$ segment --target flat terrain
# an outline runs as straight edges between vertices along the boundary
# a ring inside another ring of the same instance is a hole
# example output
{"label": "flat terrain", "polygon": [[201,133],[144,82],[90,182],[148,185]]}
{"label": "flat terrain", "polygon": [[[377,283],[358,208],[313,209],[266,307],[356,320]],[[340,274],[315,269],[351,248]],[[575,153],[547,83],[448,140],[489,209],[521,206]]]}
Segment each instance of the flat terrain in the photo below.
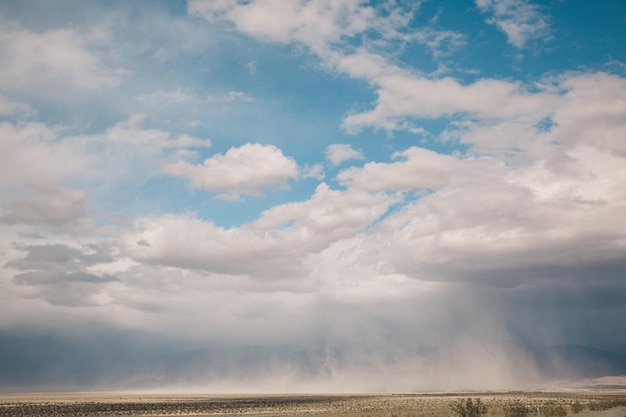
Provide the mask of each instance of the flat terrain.
{"label": "flat terrain", "polygon": [[44,416],[56,417],[67,416],[75,417],[150,416],[233,416],[239,415],[271,417],[276,416],[291,416],[402,417],[455,417],[452,404],[466,398],[480,398],[488,407],[487,417],[504,417],[507,406],[518,400],[531,411],[527,417],[536,417],[538,412],[541,417],[564,417],[564,413],[578,417],[626,417],[626,391],[569,390],[565,391],[524,391],[448,393],[367,394],[265,395],[178,395],[156,394],[98,393],[31,394],[14,394],[0,395],[0,416],[23,417]]}

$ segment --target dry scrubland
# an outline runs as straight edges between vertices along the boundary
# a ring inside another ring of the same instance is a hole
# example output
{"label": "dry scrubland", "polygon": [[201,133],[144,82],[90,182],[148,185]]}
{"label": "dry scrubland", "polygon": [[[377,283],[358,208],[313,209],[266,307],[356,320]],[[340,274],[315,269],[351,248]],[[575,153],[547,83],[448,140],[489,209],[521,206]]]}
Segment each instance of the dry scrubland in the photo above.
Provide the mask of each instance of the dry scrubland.
{"label": "dry scrubland", "polygon": [[522,415],[527,408],[527,417],[536,417],[538,409],[542,417],[564,417],[571,414],[580,417],[626,417],[626,391],[527,391],[523,392],[501,392],[426,394],[334,395],[183,395],[93,394],[28,394],[0,396],[0,416],[47,416],[84,416],[207,416],[211,415],[228,416],[245,414],[249,416],[296,416],[397,417],[460,417],[453,409],[454,405],[469,398],[481,400],[487,407],[485,417],[518,417],[510,411],[523,404]]}

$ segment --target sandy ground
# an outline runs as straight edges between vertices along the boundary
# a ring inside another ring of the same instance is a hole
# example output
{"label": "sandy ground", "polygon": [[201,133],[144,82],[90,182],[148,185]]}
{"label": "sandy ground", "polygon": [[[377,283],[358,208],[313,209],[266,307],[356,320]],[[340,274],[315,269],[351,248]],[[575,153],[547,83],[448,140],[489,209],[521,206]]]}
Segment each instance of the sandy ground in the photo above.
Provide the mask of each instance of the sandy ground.
{"label": "sandy ground", "polygon": [[[626,417],[626,391],[569,390],[563,391],[472,392],[460,393],[363,394],[319,395],[185,395],[101,393],[27,394],[0,395],[0,416],[23,417],[45,416],[59,417],[166,416],[234,416],[259,417],[288,416],[403,417],[456,417],[451,408],[453,403],[468,397],[479,398],[489,407],[487,417],[505,417],[505,406],[513,401],[518,400],[534,411],[527,417],[536,417],[535,410],[539,409],[542,417],[557,417],[546,415],[550,404],[559,404],[572,417]],[[574,403],[582,405],[584,411],[574,414],[572,408]]]}
{"label": "sandy ground", "polygon": [[617,407],[602,411],[586,411],[576,414],[576,417],[626,417],[626,405]]}

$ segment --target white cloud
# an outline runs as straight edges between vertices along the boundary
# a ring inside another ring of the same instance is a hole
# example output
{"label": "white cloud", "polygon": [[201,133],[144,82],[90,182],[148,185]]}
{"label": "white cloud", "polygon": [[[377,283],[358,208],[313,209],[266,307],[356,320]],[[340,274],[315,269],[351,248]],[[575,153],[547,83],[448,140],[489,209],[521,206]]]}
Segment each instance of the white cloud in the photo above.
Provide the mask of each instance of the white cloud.
{"label": "white cloud", "polygon": [[[622,200],[616,190],[623,179],[620,169],[610,173],[595,165],[603,160],[610,166],[616,167],[620,157],[609,164],[610,152],[622,153],[619,137],[623,137],[623,79],[600,74],[564,75],[551,84],[530,85],[497,79],[480,79],[468,85],[451,78],[429,78],[396,65],[374,42],[348,42],[344,40],[367,30],[380,33],[383,39],[408,39],[401,31],[408,20],[398,19],[394,30],[365,16],[376,16],[376,11],[362,4],[362,12],[344,10],[354,15],[345,22],[336,19],[338,9],[331,7],[324,13],[310,13],[311,20],[302,20],[297,3],[274,2],[265,11],[279,12],[294,18],[272,29],[260,13],[258,18],[252,12],[266,3],[258,1],[244,4],[229,2],[227,6],[209,6],[210,2],[192,4],[189,10],[201,13],[207,19],[229,21],[241,32],[266,40],[306,44],[329,68],[366,81],[374,87],[378,97],[373,109],[350,115],[344,119],[344,128],[352,133],[369,126],[390,130],[414,128],[411,119],[456,118],[441,137],[470,144],[469,156],[461,159],[414,147],[398,155],[407,159],[388,164],[376,162],[342,171],[337,178],[351,189],[375,191],[430,189],[430,193],[381,221],[363,249],[371,247],[362,257],[383,259],[389,268],[429,279],[450,279],[465,267],[470,272],[471,259],[482,259],[491,271],[521,268],[525,259],[541,248],[562,247],[563,258],[553,259],[558,266],[579,259],[580,251],[571,249],[587,238],[587,227],[571,227],[586,217],[607,216],[622,224],[614,216]],[[519,48],[550,35],[549,20],[535,5],[523,0],[478,0],[476,4],[482,11],[491,15],[490,21],[506,33],[510,43]],[[423,30],[414,40],[436,48],[448,39],[454,44],[462,39]],[[593,187],[599,187],[614,199],[609,208],[591,198]],[[606,243],[616,254],[623,250],[611,234],[606,234]],[[549,258],[534,256],[538,266],[550,264]],[[540,178],[551,178],[550,183],[537,184]],[[602,178],[606,185],[601,187],[593,178]],[[573,241],[560,240],[561,233]],[[595,214],[590,216],[588,203]],[[583,103],[592,104],[588,111]],[[587,259],[601,255],[596,252]]]}
{"label": "white cloud", "polygon": [[[406,128],[405,118],[433,118],[460,115],[483,118],[522,118],[538,120],[550,112],[555,101],[554,95],[538,92],[530,92],[521,84],[502,80],[482,79],[466,86],[453,78],[431,79],[402,68],[392,62],[378,45],[393,40],[424,43],[438,56],[461,46],[464,38],[458,33],[427,28],[407,34],[405,30],[411,19],[413,10],[394,3],[385,8],[386,15],[359,1],[340,3],[321,0],[306,2],[288,2],[277,0],[258,0],[247,3],[233,1],[215,2],[198,0],[189,4],[189,12],[198,14],[211,21],[220,20],[232,23],[239,31],[262,39],[284,43],[300,43],[308,46],[330,68],[367,81],[375,87],[378,98],[373,110],[350,115],[344,119],[343,127],[353,133],[369,125],[389,130]],[[520,26],[546,21],[535,7],[522,1],[512,0],[497,3],[485,0],[478,5],[483,9],[488,9],[502,18],[515,11],[523,22]],[[381,35],[379,40],[353,44],[345,40],[368,31]]]}
{"label": "white cloud", "polygon": [[471,145],[473,151],[483,154],[513,155],[550,160],[554,163],[566,159],[564,153],[579,145],[586,144],[596,148],[607,149],[622,155],[626,152],[624,141],[619,139],[625,135],[626,101],[622,98],[626,92],[626,80],[620,77],[603,73],[570,73],[555,78],[549,83],[540,86],[540,91],[532,94],[537,103],[537,110],[535,114],[521,112],[505,117],[468,121],[459,121],[445,132],[446,139],[459,140]]}
{"label": "white cloud", "polygon": [[352,237],[384,213],[397,198],[379,194],[372,194],[356,190],[340,191],[332,190],[322,182],[310,200],[279,205],[263,212],[257,220],[247,225],[225,229],[190,215],[169,215],[137,219],[135,231],[125,235],[122,240],[126,253],[137,261],[187,268],[203,269],[209,272],[227,274],[249,274],[254,277],[268,277],[281,278],[301,273],[304,260],[310,255],[318,252],[334,242]]}
{"label": "white cloud", "polygon": [[0,80],[0,86],[6,89],[40,87],[50,82],[58,82],[83,89],[92,90],[104,87],[118,85],[126,72],[119,69],[110,68],[103,64],[98,55],[89,49],[81,35],[73,30],[65,28],[39,33],[20,28],[8,29],[6,27],[0,31]]}
{"label": "white cloud", "polygon": [[334,165],[338,165],[348,160],[355,159],[360,160],[364,159],[361,151],[353,149],[350,144],[332,144],[327,147],[326,154],[326,159],[330,161]]}
{"label": "white cloud", "polygon": [[[405,33],[417,4],[408,8],[396,3],[390,4],[382,11],[358,1],[336,2],[325,0],[304,1],[258,0],[246,3],[231,1],[218,2],[197,0],[189,4],[189,12],[200,15],[210,21],[220,20],[232,23],[239,31],[261,39],[284,43],[305,44],[330,68],[367,81],[375,87],[378,98],[375,110],[351,115],[344,120],[344,127],[352,133],[366,126],[375,126],[390,130],[398,128],[398,122],[404,117],[436,117],[461,113],[490,117],[533,114],[545,109],[546,104],[540,94],[527,94],[519,84],[496,80],[482,80],[470,85],[463,85],[451,78],[432,80],[403,69],[392,63],[382,50],[394,40],[425,43],[437,57],[462,45],[464,36],[450,31],[438,31],[428,27],[412,34]],[[377,33],[377,39],[352,43],[346,40],[359,35],[367,40],[366,32]]]}
{"label": "white cloud", "polygon": [[404,158],[404,161],[392,163],[392,164],[373,162],[365,164],[362,168],[350,168],[339,173],[337,177],[341,184],[368,191],[411,190],[436,189],[447,184],[453,172],[458,170],[459,161],[454,157],[443,155],[421,148],[413,147],[394,155],[395,158]]}
{"label": "white cloud", "polygon": [[549,18],[538,10],[538,7],[528,0],[476,0],[476,3],[482,12],[487,13],[491,15],[487,22],[495,25],[506,34],[509,43],[518,48],[523,48],[529,40],[544,39],[550,35],[550,31]]}
{"label": "white cloud", "polygon": [[[209,21],[218,21],[229,22],[239,31],[266,41],[301,44],[306,46],[327,64],[333,65],[333,56],[337,53],[342,55],[354,50],[355,45],[366,44],[381,51],[389,42],[399,40],[403,42],[417,41],[428,44],[434,54],[439,54],[448,48],[442,46],[459,44],[460,39],[451,33],[440,32],[438,36],[432,36],[433,31],[421,37],[412,37],[404,32],[420,2],[391,2],[379,8],[374,7],[361,0],[334,1],[330,0],[255,0],[243,3],[236,0],[213,1],[209,0],[192,0],[187,8],[189,13],[199,15]],[[370,38],[370,33],[377,34]]]}
{"label": "white cloud", "polygon": [[[372,81],[379,86],[377,92],[378,98],[374,109],[346,117],[343,124],[347,130],[354,131],[365,126],[375,126],[391,130],[402,126],[401,121],[406,118],[436,118],[462,114],[485,119],[524,118],[537,121],[550,112],[558,99],[554,95],[542,92],[534,93],[528,92],[518,83],[489,79],[480,80],[468,85],[464,85],[451,78],[433,80],[416,76],[398,69],[392,73],[391,69],[381,68],[390,74],[376,74]],[[353,72],[353,68],[359,65],[357,61],[344,63],[348,72]]]}
{"label": "white cloud", "polygon": [[[386,265],[388,270],[426,280],[442,281],[455,280],[484,280],[494,284],[514,285],[524,279],[525,274],[533,275],[552,269],[555,275],[559,269],[575,280],[597,262],[618,262],[626,251],[626,246],[622,238],[626,232],[626,223],[620,213],[626,206],[626,160],[608,151],[585,146],[567,151],[568,163],[552,166],[549,161],[532,159],[522,162],[521,166],[508,166],[493,158],[457,160],[420,149],[409,149],[407,162],[374,163],[342,172],[339,177],[352,186],[370,190],[397,189],[424,186],[432,188],[432,192],[411,203],[382,220],[359,246],[363,257],[354,263],[376,259]],[[567,267],[573,265],[579,270],[575,273]]]}
{"label": "white cloud", "polygon": [[552,117],[555,124],[552,132],[558,140],[568,144],[585,143],[617,152],[622,155],[626,154],[626,94],[626,78],[604,73],[575,74],[563,76],[558,86],[565,91],[562,104],[555,112]]}
{"label": "white cloud", "polygon": [[143,129],[142,124],[147,115],[137,113],[132,115],[125,121],[120,122],[106,131],[104,135],[105,139],[111,141],[152,147],[157,148],[178,148],[201,147],[210,147],[212,142],[208,139],[203,139],[184,134],[174,135],[170,132],[156,129]]}
{"label": "white cloud", "polygon": [[339,41],[342,36],[352,36],[367,29],[371,24],[376,15],[371,7],[362,7],[362,0],[352,0],[344,2],[337,2],[329,0],[297,1],[265,0],[257,0],[246,3],[240,3],[235,0],[230,1],[194,0],[189,3],[189,13],[198,14],[209,20],[219,19],[232,21],[239,31],[265,39],[284,43],[297,42],[302,42],[316,51],[322,51],[326,49],[328,44]]}
{"label": "white cloud", "polygon": [[[343,120],[344,128],[352,133],[369,126],[391,130],[399,129],[412,130],[407,120],[423,118],[459,117],[448,129],[448,133],[454,132],[454,126],[459,127],[462,133],[451,136],[473,145],[473,150],[478,152],[506,154],[522,151],[536,157],[542,154],[558,152],[557,143],[564,146],[570,146],[576,143],[586,143],[607,148],[621,153],[625,151],[623,138],[625,133],[626,103],[622,97],[626,91],[626,83],[623,78],[603,73],[565,74],[546,84],[537,84],[532,91],[521,84],[498,80],[483,79],[466,86],[451,78],[432,80],[420,77],[381,62],[368,55],[342,57],[341,67],[349,73],[365,77],[378,86],[378,97],[374,109],[350,115]],[[362,70],[364,63],[370,63],[366,73]]]}
{"label": "white cloud", "polygon": [[306,179],[307,178],[312,178],[316,179],[321,180],[325,177],[324,168],[323,164],[314,164],[314,165],[301,168],[301,176]]}
{"label": "white cloud", "polygon": [[[21,218],[35,211],[41,214],[46,211],[45,207],[50,204],[48,216],[62,215],[63,210],[68,216],[76,214],[76,221],[56,225],[42,220],[41,225],[49,229],[77,234],[85,233],[91,224],[86,216],[78,216],[76,209],[84,203],[74,199],[75,194],[69,190],[76,188],[87,190],[98,199],[115,199],[116,195],[107,195],[121,185],[127,190],[141,186],[150,178],[161,175],[161,164],[165,161],[179,161],[194,158],[193,148],[210,146],[211,140],[154,129],[145,129],[141,127],[144,116],[137,114],[101,133],[86,135],[70,135],[62,128],[51,129],[44,124],[0,122],[0,185],[1,195],[0,204],[11,213],[9,217],[14,219]],[[34,189],[38,195],[30,196],[23,188],[29,184],[36,184]],[[62,203],[68,204],[57,211],[53,208]],[[49,190],[40,184],[51,184]],[[73,184],[68,189],[64,184]]]}
{"label": "white cloud", "polygon": [[0,185],[5,187],[18,184],[33,179],[44,178],[51,181],[67,177],[78,172],[85,172],[93,161],[86,154],[84,146],[76,141],[58,141],[57,132],[39,123],[24,123],[14,124],[7,122],[0,122],[0,164]]}
{"label": "white cloud", "polygon": [[287,186],[287,180],[298,178],[298,166],[294,160],[284,155],[280,149],[272,145],[266,145],[249,143],[238,147],[233,147],[223,154],[217,154],[205,160],[202,165],[193,165],[183,161],[167,163],[163,166],[163,171],[169,174],[189,179],[192,187],[219,193],[218,198],[239,200],[242,195],[250,195],[259,196],[263,195],[263,190],[269,188],[283,188]]}

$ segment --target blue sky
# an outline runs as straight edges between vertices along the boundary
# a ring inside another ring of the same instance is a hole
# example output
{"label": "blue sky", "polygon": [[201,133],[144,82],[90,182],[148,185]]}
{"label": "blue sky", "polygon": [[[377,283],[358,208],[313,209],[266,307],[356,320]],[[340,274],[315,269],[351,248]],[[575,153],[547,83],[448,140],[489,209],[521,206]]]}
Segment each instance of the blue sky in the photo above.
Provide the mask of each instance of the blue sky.
{"label": "blue sky", "polygon": [[[303,0],[214,0],[112,2],[31,0],[0,4],[0,330],[7,339],[17,332],[73,337],[86,344],[105,335],[141,333],[139,344],[177,345],[179,350],[218,346],[294,348],[310,343],[326,353],[318,370],[285,375],[283,387],[259,384],[246,390],[322,386],[371,390],[468,388],[437,360],[441,378],[416,380],[400,371],[406,363],[413,374],[433,374],[415,346],[430,346],[442,355],[473,346],[457,373],[466,375],[489,364],[491,380],[474,379],[481,388],[538,383],[540,371],[519,378],[506,377],[527,358],[520,345],[578,344],[626,352],[624,320],[626,292],[622,273],[626,256],[626,5],[625,1],[531,0],[419,1]],[[334,356],[368,346],[353,363]],[[366,367],[375,383],[362,382]]]}

